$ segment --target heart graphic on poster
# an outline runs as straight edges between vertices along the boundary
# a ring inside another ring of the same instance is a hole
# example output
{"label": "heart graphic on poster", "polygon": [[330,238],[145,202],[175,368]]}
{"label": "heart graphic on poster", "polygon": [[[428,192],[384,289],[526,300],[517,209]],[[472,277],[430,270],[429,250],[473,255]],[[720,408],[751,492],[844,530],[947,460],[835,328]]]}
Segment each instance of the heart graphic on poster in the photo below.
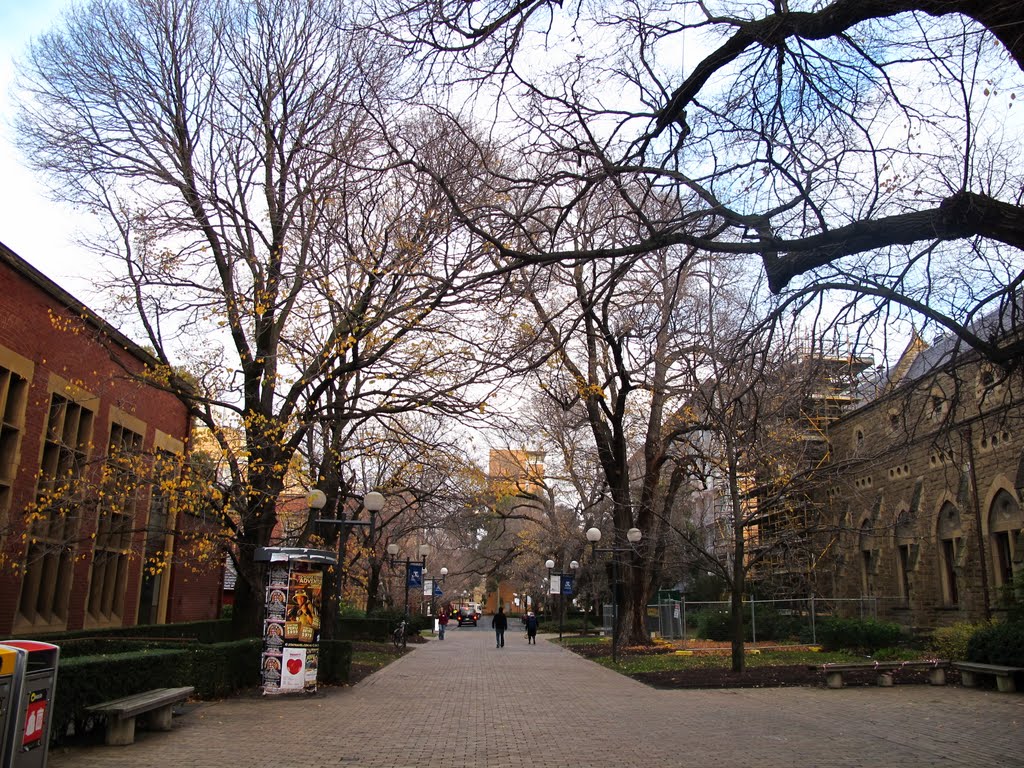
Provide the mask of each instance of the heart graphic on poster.
{"label": "heart graphic on poster", "polygon": [[289,673],[293,675],[298,674],[302,667],[302,661],[297,658],[292,658],[287,661],[287,668]]}

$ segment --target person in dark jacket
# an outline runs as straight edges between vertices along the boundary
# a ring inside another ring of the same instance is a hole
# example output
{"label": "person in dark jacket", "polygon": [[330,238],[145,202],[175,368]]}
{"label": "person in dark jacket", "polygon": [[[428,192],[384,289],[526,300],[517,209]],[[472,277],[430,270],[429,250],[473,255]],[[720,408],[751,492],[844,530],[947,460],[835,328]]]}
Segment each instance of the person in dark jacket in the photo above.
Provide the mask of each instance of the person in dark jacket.
{"label": "person in dark jacket", "polygon": [[531,611],[527,615],[525,622],[526,626],[526,632],[528,640],[528,643],[536,644],[536,637],[538,626],[538,620],[535,614]]}
{"label": "person in dark jacket", "polygon": [[503,607],[499,607],[498,611],[492,619],[492,628],[494,628],[496,635],[496,648],[504,648],[504,635],[508,625],[507,618],[504,612]]}

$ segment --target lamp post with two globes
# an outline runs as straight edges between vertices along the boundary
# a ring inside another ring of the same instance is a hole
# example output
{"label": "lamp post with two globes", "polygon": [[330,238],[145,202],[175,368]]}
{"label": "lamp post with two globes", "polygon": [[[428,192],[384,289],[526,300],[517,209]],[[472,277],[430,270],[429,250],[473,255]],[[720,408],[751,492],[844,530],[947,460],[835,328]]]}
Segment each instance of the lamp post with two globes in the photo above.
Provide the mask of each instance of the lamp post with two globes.
{"label": "lamp post with two globes", "polygon": [[[406,559],[402,560],[397,559],[400,548],[397,543],[392,542],[387,545],[390,566],[395,567],[400,564],[405,564],[404,619],[407,628],[402,637],[402,645],[405,646],[409,617],[409,590],[412,585],[422,589],[427,557],[430,552],[430,546],[425,543],[418,545],[419,560]],[[448,568],[441,568],[442,581],[447,574]]]}
{"label": "lamp post with two globes", "polygon": [[[337,525],[343,527],[368,527],[371,541],[376,527],[376,516],[383,508],[385,504],[385,497],[377,491],[371,491],[365,494],[361,502],[361,507],[369,511],[369,520],[361,520],[355,519],[358,512],[353,513],[352,519],[346,519],[343,513],[339,518],[327,519],[319,517],[327,502],[327,495],[321,489],[313,489],[307,494],[306,501],[312,516],[321,524]],[[341,601],[343,584],[344,538],[339,531],[338,552],[338,562],[335,566],[335,580],[333,593],[335,601],[335,608],[332,612],[333,619],[330,623],[332,635],[336,626],[338,613],[337,608]]]}
{"label": "lamp post with two globes", "polygon": [[629,546],[623,547],[606,547],[602,548],[597,546],[602,536],[601,531],[594,526],[586,531],[585,535],[591,546],[594,557],[599,553],[611,555],[612,567],[613,595],[613,628],[612,651],[613,663],[617,663],[618,657],[618,642],[620,619],[618,556],[623,553],[634,553],[636,545],[642,540],[642,532],[637,528],[633,527],[627,531],[626,536]]}

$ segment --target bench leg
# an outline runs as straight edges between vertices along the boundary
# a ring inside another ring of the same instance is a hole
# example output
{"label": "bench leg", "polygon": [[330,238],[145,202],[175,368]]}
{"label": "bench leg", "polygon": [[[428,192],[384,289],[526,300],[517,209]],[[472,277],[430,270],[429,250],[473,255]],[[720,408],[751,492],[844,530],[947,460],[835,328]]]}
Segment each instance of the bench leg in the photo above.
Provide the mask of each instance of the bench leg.
{"label": "bench leg", "polygon": [[975,673],[965,670],[961,670],[961,683],[963,687],[977,687],[977,679]]}
{"label": "bench leg", "polygon": [[930,670],[929,684],[937,686],[942,686],[946,685],[946,669],[939,667]]}
{"label": "bench leg", "polygon": [[105,743],[112,746],[117,746],[130,745],[134,743],[135,725],[135,717],[122,718],[122,719],[111,716],[107,718],[107,725]]}
{"label": "bench leg", "polygon": [[149,713],[148,718],[148,725],[150,729],[160,731],[169,731],[172,727],[172,709],[173,705],[169,704],[168,705],[158,708]]}
{"label": "bench leg", "polygon": [[997,687],[999,692],[1015,692],[1016,688],[1014,678],[1012,674],[1008,675],[997,675],[996,677]]}
{"label": "bench leg", "polygon": [[828,671],[826,674],[827,688],[838,689],[843,687],[843,676],[842,672],[834,671]]}
{"label": "bench leg", "polygon": [[881,687],[892,687],[894,683],[893,678],[893,672],[880,672],[877,678],[877,685]]}

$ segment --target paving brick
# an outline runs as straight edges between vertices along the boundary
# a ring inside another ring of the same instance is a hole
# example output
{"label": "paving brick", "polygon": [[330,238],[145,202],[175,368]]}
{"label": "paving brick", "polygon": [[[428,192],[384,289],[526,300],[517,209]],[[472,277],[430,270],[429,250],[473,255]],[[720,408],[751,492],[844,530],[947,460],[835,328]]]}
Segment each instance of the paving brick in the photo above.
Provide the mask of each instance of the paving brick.
{"label": "paving brick", "polygon": [[49,768],[291,768],[410,768],[424,766],[443,768],[576,768],[595,765],[622,768],[730,766],[848,768],[950,766],[1024,766],[1024,695],[955,687],[908,685],[891,687],[698,690],[657,691],[566,652],[542,637],[532,646],[517,632],[509,632],[505,649],[495,649],[490,629],[483,627],[450,629],[445,640],[429,642],[353,687],[323,689],[313,697],[240,697],[202,704],[175,722],[172,732],[138,732],[136,744],[124,748],[100,746],[51,751]]}

